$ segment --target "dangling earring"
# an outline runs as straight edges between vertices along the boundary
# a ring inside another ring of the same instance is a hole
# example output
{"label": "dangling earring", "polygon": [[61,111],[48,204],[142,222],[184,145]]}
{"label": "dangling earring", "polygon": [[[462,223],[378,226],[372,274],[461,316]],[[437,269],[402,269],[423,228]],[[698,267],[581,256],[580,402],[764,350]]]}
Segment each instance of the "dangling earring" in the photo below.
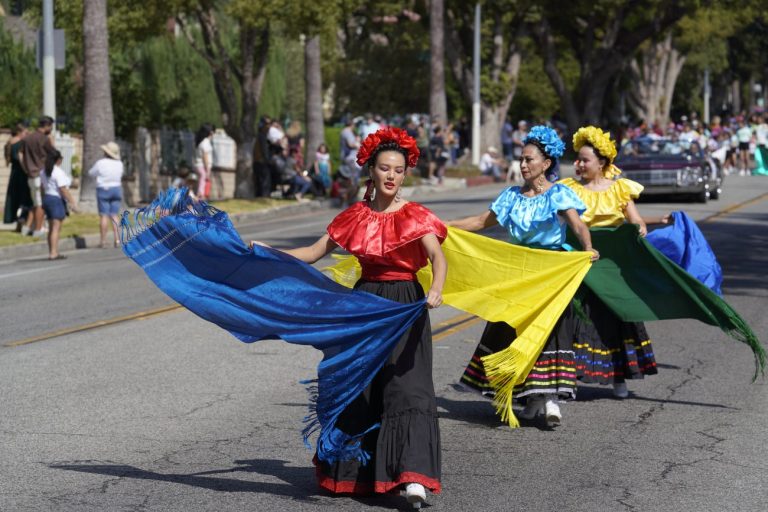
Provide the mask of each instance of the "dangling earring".
{"label": "dangling earring", "polygon": [[367,181],[366,186],[366,191],[364,195],[364,199],[368,202],[370,202],[374,199],[375,195],[375,189],[373,181],[370,177]]}
{"label": "dangling earring", "polygon": [[396,202],[400,202],[401,198],[401,188],[398,188],[398,189],[395,196],[394,201]]}
{"label": "dangling earring", "polygon": [[534,183],[534,188],[537,193],[541,193],[543,191],[545,180],[544,176],[542,173],[537,179],[535,185]]}

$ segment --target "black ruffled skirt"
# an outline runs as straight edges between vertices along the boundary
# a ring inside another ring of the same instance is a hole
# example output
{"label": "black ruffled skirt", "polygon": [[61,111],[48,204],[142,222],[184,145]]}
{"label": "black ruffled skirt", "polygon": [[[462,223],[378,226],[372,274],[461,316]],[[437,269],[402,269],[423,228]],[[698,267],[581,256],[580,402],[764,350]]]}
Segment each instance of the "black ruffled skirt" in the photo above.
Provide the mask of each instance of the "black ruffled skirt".
{"label": "black ruffled skirt", "polygon": [[14,161],[11,167],[11,173],[9,179],[5,202],[3,223],[12,223],[18,220],[17,212],[20,207],[27,210],[32,208],[33,204],[30,191],[28,184],[28,178],[18,163]]}
{"label": "black ruffled skirt", "polygon": [[[576,392],[576,376],[574,344],[576,329],[576,320],[573,307],[570,303],[557,322],[534,366],[523,384],[514,389],[514,398],[521,399],[536,394],[554,395],[563,399],[574,399]],[[495,392],[489,383],[481,358],[507,348],[516,338],[516,331],[504,322],[489,323],[486,326],[480,341],[460,380],[466,386],[490,396]]]}
{"label": "black ruffled skirt", "polygon": [[583,288],[581,292],[582,302],[585,319],[577,318],[577,332],[575,345],[577,375],[581,382],[607,385],[633,379],[641,379],[646,375],[652,375],[658,373],[652,344],[643,323],[623,322],[589,289]]}
{"label": "black ruffled skirt", "polygon": [[[425,307],[424,314],[416,321],[396,346],[388,361],[375,377],[367,389],[340,416],[337,425],[342,431],[353,434],[363,431],[373,423],[380,422],[382,426],[363,437],[362,447],[373,456],[365,466],[354,460],[328,464],[314,459],[319,485],[330,492],[359,494],[397,492],[404,483],[419,483],[434,493],[441,492],[441,456],[437,409],[432,376],[432,346],[431,329],[428,312]],[[415,281],[387,281],[381,282],[359,281],[354,288],[402,303],[411,303],[424,298],[423,288]]]}

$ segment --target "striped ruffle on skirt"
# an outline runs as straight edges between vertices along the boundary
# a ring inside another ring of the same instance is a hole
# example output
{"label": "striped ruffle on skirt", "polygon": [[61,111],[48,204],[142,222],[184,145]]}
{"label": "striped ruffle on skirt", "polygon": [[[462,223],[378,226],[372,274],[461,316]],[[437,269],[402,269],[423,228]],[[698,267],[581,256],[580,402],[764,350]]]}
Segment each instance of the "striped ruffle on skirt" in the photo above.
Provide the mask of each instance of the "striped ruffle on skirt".
{"label": "striped ruffle on skirt", "polygon": [[622,321],[591,291],[585,290],[582,304],[586,319],[576,318],[577,330],[575,347],[577,376],[580,382],[607,385],[633,379],[642,379],[646,375],[653,375],[658,372],[651,341],[643,323]]}
{"label": "striped ruffle on skirt", "polygon": [[[576,371],[575,354],[573,344],[576,326],[573,308],[570,303],[555,326],[535,364],[523,384],[515,388],[514,395],[517,400],[535,394],[557,395],[560,399],[574,399],[576,392]],[[465,386],[488,395],[493,396],[493,389],[490,385],[482,361],[482,357],[498,352],[508,347],[516,338],[516,331],[507,324],[502,322],[487,323],[480,341],[460,380]]]}

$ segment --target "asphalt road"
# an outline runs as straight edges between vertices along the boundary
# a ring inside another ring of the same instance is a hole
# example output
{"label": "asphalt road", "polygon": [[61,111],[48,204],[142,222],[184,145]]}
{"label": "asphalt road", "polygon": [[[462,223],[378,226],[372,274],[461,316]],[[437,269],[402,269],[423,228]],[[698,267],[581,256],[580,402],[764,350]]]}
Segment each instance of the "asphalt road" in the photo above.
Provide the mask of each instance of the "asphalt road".
{"label": "asphalt road", "polygon": [[[33,259],[0,263],[0,511],[78,510],[87,511],[393,510],[404,505],[399,497],[336,498],[317,492],[310,458],[299,437],[307,398],[299,380],[313,376],[319,352],[274,341],[246,345],[181,309],[52,337],[52,333],[173,305],[118,250],[80,250],[61,262]],[[751,384],[753,365],[749,350],[712,327],[692,321],[667,321],[648,324],[661,373],[643,381],[629,383],[630,399],[614,400],[608,388],[582,386],[577,401],[563,405],[564,423],[554,430],[532,421],[516,431],[500,424],[488,402],[453,388],[484,327],[449,307],[432,311],[435,336],[435,378],[443,446],[443,494],[429,497],[430,510],[476,510],[601,511],[605,510],[718,511],[766,510],[768,501],[768,407],[763,379]],[[764,341],[768,338],[768,228],[768,179],[729,177],[723,199],[706,204],[642,203],[640,210],[651,215],[682,208],[701,223],[725,271],[724,294]],[[314,242],[335,213],[330,210],[239,227],[244,239],[257,238],[280,247]],[[420,198],[445,219],[483,211],[500,188],[487,187]]]}

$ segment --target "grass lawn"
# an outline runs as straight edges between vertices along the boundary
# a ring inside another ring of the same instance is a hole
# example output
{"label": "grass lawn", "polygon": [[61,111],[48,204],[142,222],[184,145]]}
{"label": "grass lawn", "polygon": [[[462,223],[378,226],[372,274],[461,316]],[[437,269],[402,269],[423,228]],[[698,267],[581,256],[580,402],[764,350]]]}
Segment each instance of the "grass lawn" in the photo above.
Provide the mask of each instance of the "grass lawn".
{"label": "grass lawn", "polygon": [[[255,199],[233,199],[218,201],[212,201],[210,204],[221,210],[231,214],[236,213],[245,213],[285,205],[294,204],[295,200],[285,200],[266,198],[259,198]],[[95,214],[76,214],[72,213],[63,223],[61,238],[94,234],[99,234],[99,216]],[[14,232],[0,231],[0,247],[4,247],[46,241],[45,237],[37,238],[22,235]]]}

